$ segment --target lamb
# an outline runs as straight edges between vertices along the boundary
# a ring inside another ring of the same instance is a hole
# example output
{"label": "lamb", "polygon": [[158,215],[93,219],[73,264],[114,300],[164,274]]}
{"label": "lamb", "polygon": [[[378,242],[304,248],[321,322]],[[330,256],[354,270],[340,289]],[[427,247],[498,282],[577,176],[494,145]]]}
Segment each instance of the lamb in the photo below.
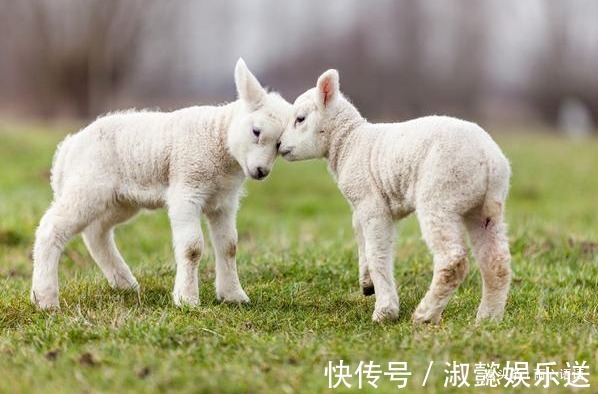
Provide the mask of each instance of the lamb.
{"label": "lamb", "polygon": [[43,309],[59,308],[58,279],[58,264],[60,256],[67,242],[80,232],[91,255],[113,287],[119,289],[138,289],[138,283],[116,247],[113,236],[113,226],[131,219],[141,209],[166,208],[170,219],[176,264],[176,272],[173,296],[176,305],[195,305],[199,303],[198,278],[198,265],[205,244],[201,229],[201,215],[206,216],[215,253],[217,299],[230,302],[245,302],[250,301],[239,281],[236,265],[237,233],[235,223],[242,185],[247,176],[261,181],[269,174],[276,156],[279,138],[291,115],[291,105],[276,93],[268,93],[249,70],[243,60],[239,59],[235,68],[235,79],[238,95],[237,101],[220,106],[195,106],[168,113],[143,111],[116,113],[100,118],[76,134],[69,136],[59,145],[54,158],[51,181],[54,197],[37,230],[33,253],[32,303]]}
{"label": "lamb", "polygon": [[504,216],[510,176],[510,165],[498,146],[484,130],[475,124],[445,116],[432,116],[399,123],[381,124],[368,123],[339,90],[339,76],[337,70],[329,70],[320,76],[315,87],[298,97],[293,106],[294,116],[283,133],[279,152],[288,161],[327,158],[329,170],[352,208],[354,229],[358,243],[360,285],[364,295],[377,294],[373,321],[396,320],[399,314],[399,301],[393,276],[394,222],[415,211],[426,243],[433,255],[434,271],[431,286],[412,315],[415,323],[439,323],[443,311],[452,295],[464,279],[469,268],[465,234],[469,234],[475,257],[479,265],[483,282],[482,298],[477,313],[477,321],[502,319],[511,279],[510,256]]}

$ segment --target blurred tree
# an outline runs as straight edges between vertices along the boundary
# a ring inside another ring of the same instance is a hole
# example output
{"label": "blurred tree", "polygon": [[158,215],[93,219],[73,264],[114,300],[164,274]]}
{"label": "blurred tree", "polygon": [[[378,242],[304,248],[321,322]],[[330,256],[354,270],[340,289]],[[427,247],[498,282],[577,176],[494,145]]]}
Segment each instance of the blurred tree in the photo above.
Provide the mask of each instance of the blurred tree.
{"label": "blurred tree", "polygon": [[65,113],[79,117],[88,117],[105,110],[107,104],[127,82],[134,71],[146,15],[154,2],[139,0],[118,1],[114,0],[59,0],[55,1],[33,0],[23,0],[12,6],[12,19],[8,28],[14,42],[13,53],[21,67],[23,78],[22,83],[37,105],[39,112],[47,116]]}
{"label": "blurred tree", "polygon": [[594,121],[598,119],[598,4],[596,0],[552,0],[523,2],[499,0],[377,0],[373,2],[350,0],[283,2],[276,0],[194,0],[171,0],[165,3],[152,0],[0,0],[0,111],[85,117],[128,105],[173,107],[193,102],[215,102],[228,99],[232,92],[231,64],[243,55],[264,82],[292,98],[301,93],[329,66],[340,69],[342,89],[368,117],[397,120],[435,113],[467,117],[486,116],[504,120],[519,116],[528,121],[535,115],[554,123],[559,106],[567,97],[575,97],[591,110]]}
{"label": "blurred tree", "polygon": [[[360,18],[347,34],[327,37],[314,32],[313,41],[294,56],[281,59],[269,74],[276,86],[288,86],[290,81],[300,82],[305,79],[314,80],[324,67],[337,67],[341,73],[341,89],[350,97],[365,115],[385,119],[404,119],[424,115],[443,113],[458,116],[471,116],[476,110],[483,91],[486,77],[484,60],[487,43],[484,25],[487,21],[484,4],[476,2],[468,2],[468,13],[463,12],[459,6],[464,0],[451,0],[443,3],[445,8],[426,7],[424,2],[412,0],[403,0],[390,2],[387,7],[376,10],[365,4],[364,9],[368,8],[368,18]],[[299,94],[306,87],[292,85],[293,92]]]}
{"label": "blurred tree", "polygon": [[534,71],[531,78],[529,99],[544,121],[556,125],[561,106],[572,98],[588,109],[589,113],[594,120],[598,120],[598,47],[596,42],[584,40],[583,36],[589,32],[585,29],[578,29],[579,26],[588,27],[583,21],[585,17],[596,27],[598,20],[598,6],[594,3],[582,0],[569,2],[551,0],[544,3],[545,39],[532,60]]}

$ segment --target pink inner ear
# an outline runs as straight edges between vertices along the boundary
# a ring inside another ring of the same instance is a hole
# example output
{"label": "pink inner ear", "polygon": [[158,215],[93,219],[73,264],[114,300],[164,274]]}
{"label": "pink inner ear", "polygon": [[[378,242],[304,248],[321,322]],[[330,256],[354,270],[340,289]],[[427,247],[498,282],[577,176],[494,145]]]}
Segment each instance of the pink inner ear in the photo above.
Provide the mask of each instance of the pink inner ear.
{"label": "pink inner ear", "polygon": [[323,83],[322,86],[323,100],[325,106],[330,98],[332,91],[331,93],[332,88],[330,78],[326,78]]}

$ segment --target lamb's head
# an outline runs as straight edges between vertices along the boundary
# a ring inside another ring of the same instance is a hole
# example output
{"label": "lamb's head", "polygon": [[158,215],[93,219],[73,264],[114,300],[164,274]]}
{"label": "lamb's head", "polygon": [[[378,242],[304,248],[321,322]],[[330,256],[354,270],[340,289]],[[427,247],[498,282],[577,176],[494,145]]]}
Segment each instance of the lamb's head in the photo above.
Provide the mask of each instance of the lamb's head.
{"label": "lamb's head", "polygon": [[255,179],[262,180],[270,173],[278,151],[278,146],[281,135],[292,114],[292,106],[277,93],[267,92],[260,84],[256,78],[249,70],[243,60],[238,59],[235,69],[235,81],[240,103],[238,111],[235,115],[228,134],[228,146],[231,153],[242,168],[245,175]]}
{"label": "lamb's head", "polygon": [[339,76],[336,70],[332,69],[325,72],[318,78],[316,87],[312,88],[298,97],[293,106],[293,115],[282,136],[279,152],[288,161],[302,160],[326,157],[332,133],[336,127],[333,120],[343,105],[347,105],[348,101],[341,94],[339,88]]}

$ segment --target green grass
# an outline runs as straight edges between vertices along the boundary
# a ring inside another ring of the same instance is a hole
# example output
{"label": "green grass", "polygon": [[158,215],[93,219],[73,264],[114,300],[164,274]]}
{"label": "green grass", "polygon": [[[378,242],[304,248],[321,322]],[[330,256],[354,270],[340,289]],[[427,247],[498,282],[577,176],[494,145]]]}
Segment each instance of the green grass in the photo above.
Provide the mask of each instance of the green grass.
{"label": "green grass", "polygon": [[[51,199],[47,174],[55,146],[64,134],[33,128],[4,127],[0,132],[0,393],[38,392],[231,392],[275,393],[358,392],[356,377],[351,390],[330,390],[323,370],[329,361],[343,360],[355,369],[360,361],[406,361],[412,374],[403,392],[492,392],[486,387],[474,387],[473,367],[476,362],[528,361],[534,367],[536,362],[556,361],[558,370],[568,361],[586,361],[589,365],[591,388],[580,392],[594,392],[598,386],[598,140],[579,143],[537,136],[506,135],[498,139],[513,164],[513,184],[508,206],[514,277],[504,322],[474,326],[481,283],[476,264],[448,306],[440,326],[413,327],[409,318],[429,284],[432,272],[431,259],[421,239],[416,220],[409,218],[399,225],[395,271],[401,299],[401,317],[398,323],[379,325],[370,322],[374,299],[359,295],[356,250],[350,224],[350,210],[327,173],[323,162],[293,163],[278,162],[272,175],[265,183],[249,182],[238,220],[240,242],[238,259],[240,278],[252,302],[241,306],[221,304],[215,301],[213,256],[208,254],[201,263],[201,306],[194,309],[176,309],[169,298],[174,278],[169,228],[164,212],[145,213],[117,230],[117,242],[142,287],[140,296],[111,290],[78,238],[69,245],[60,267],[62,311],[49,313],[37,311],[28,302],[31,269],[30,252],[36,225]],[[470,363],[469,388],[444,389],[446,361]],[[363,388],[361,392],[400,392],[386,376],[381,377],[378,390]],[[570,392],[561,387],[524,389],[519,392]],[[435,361],[425,388],[421,385],[430,361]]]}

